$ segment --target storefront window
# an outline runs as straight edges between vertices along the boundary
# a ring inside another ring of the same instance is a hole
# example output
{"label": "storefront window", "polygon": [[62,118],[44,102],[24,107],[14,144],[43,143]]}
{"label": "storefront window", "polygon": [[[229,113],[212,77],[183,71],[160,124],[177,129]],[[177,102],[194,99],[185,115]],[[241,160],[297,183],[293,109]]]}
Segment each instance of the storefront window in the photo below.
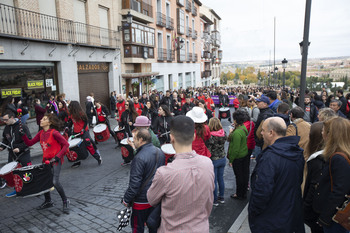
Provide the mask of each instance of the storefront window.
{"label": "storefront window", "polygon": [[27,107],[31,118],[35,117],[34,104],[34,100],[37,98],[41,100],[42,106],[45,106],[49,99],[50,94],[56,96],[58,88],[57,85],[57,79],[55,76],[55,64],[48,62],[37,63],[23,62],[0,62],[0,92],[1,90],[0,106],[3,106],[5,99],[9,96],[13,96],[16,104],[20,100],[22,100],[23,105]]}

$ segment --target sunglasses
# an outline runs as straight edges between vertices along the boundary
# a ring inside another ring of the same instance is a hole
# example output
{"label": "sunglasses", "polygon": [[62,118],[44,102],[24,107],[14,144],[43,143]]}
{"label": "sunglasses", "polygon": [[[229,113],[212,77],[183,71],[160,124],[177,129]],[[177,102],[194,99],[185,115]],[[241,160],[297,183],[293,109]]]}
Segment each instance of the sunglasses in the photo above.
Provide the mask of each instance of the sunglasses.
{"label": "sunglasses", "polygon": [[2,121],[6,122],[10,119],[2,119]]}

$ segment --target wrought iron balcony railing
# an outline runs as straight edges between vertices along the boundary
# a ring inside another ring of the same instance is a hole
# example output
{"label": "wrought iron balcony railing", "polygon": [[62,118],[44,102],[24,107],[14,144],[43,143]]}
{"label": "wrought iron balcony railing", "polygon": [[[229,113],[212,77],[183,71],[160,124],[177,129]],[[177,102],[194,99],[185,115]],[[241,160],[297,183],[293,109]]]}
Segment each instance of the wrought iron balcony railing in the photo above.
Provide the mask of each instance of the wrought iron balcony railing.
{"label": "wrought iron balcony railing", "polygon": [[167,61],[171,62],[169,61],[175,61],[175,52],[173,50],[169,49],[167,49]]}
{"label": "wrought iron balcony railing", "polygon": [[160,61],[166,61],[167,59],[167,50],[162,48],[158,48],[157,60]]}
{"label": "wrought iron balcony railing", "polygon": [[192,4],[190,0],[186,0],[186,6],[185,7],[186,11],[191,12],[191,8]]}
{"label": "wrought iron balcony railing", "polygon": [[192,36],[191,33],[192,35],[192,28],[188,27],[186,29],[186,36],[189,36],[187,37]]}
{"label": "wrought iron balcony railing", "polygon": [[147,3],[146,1],[140,0],[122,0],[122,9],[129,9],[134,10],[140,13],[153,18],[153,9],[152,5]]}
{"label": "wrought iron balcony railing", "polygon": [[160,12],[157,12],[157,21],[156,21],[158,26],[165,27],[167,25],[166,22],[167,24],[166,20],[166,16]]}
{"label": "wrought iron balcony railing", "polygon": [[193,30],[192,33],[192,37],[193,39],[197,39],[198,35],[197,31],[195,30]]}
{"label": "wrought iron balcony railing", "polygon": [[27,10],[6,5],[0,3],[0,35],[7,36],[37,40],[57,42],[73,44],[83,44],[93,46],[99,46],[115,48],[119,47],[119,39],[117,31],[107,29],[65,19],[51,16]]}
{"label": "wrought iron balcony railing", "polygon": [[168,16],[166,16],[166,28],[170,30],[174,30],[174,22],[173,18],[172,18]]}

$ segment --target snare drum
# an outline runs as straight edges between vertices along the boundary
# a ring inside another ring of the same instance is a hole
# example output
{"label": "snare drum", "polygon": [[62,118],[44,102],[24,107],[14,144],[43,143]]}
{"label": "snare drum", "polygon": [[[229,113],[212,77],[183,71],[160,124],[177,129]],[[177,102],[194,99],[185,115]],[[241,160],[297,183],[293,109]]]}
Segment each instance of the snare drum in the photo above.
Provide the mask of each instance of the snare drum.
{"label": "snare drum", "polygon": [[114,130],[115,133],[118,140],[118,142],[119,142],[125,138],[125,129],[123,128],[119,130],[119,126],[116,126]]}
{"label": "snare drum", "polygon": [[33,165],[20,168],[13,170],[14,177],[15,189],[17,193],[17,196],[27,197],[39,195],[53,190],[53,176],[50,165],[42,164],[37,165]]}
{"label": "snare drum", "polygon": [[163,145],[162,144],[161,149],[165,155],[165,165],[167,165],[167,163],[172,161],[172,159],[176,152],[175,151],[172,145],[173,144],[168,143]]}
{"label": "snare drum", "polygon": [[68,140],[69,146],[69,152],[66,153],[67,159],[71,162],[73,162],[83,160],[87,158],[88,156],[88,152],[84,140],[80,138],[76,138]]}
{"label": "snare drum", "polygon": [[230,109],[226,107],[223,107],[219,109],[219,115],[220,119],[223,119],[230,118]]}
{"label": "snare drum", "polygon": [[[121,150],[122,156],[124,160],[125,163],[127,163],[131,161],[134,157],[134,154],[133,149],[127,142],[127,138],[126,138],[122,140],[121,139],[120,145],[121,143]],[[131,141],[133,141],[133,138],[131,137],[128,139]]]}
{"label": "snare drum", "polygon": [[95,137],[95,140],[99,142],[103,142],[109,139],[110,135],[110,133],[106,124],[98,124],[93,128],[93,132]]}
{"label": "snare drum", "polygon": [[16,186],[15,185],[13,177],[13,171],[17,168],[22,166],[17,162],[13,161],[15,162],[11,162],[3,166],[0,170],[0,177],[6,180],[7,186],[12,187]]}

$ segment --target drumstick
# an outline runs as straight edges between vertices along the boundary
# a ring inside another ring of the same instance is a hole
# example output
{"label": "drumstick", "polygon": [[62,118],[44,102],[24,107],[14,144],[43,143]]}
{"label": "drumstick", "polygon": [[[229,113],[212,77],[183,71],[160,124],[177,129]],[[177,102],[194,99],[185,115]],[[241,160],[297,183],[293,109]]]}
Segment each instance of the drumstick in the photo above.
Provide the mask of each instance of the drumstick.
{"label": "drumstick", "polygon": [[11,147],[1,142],[0,143],[0,144],[8,149],[13,149]]}

